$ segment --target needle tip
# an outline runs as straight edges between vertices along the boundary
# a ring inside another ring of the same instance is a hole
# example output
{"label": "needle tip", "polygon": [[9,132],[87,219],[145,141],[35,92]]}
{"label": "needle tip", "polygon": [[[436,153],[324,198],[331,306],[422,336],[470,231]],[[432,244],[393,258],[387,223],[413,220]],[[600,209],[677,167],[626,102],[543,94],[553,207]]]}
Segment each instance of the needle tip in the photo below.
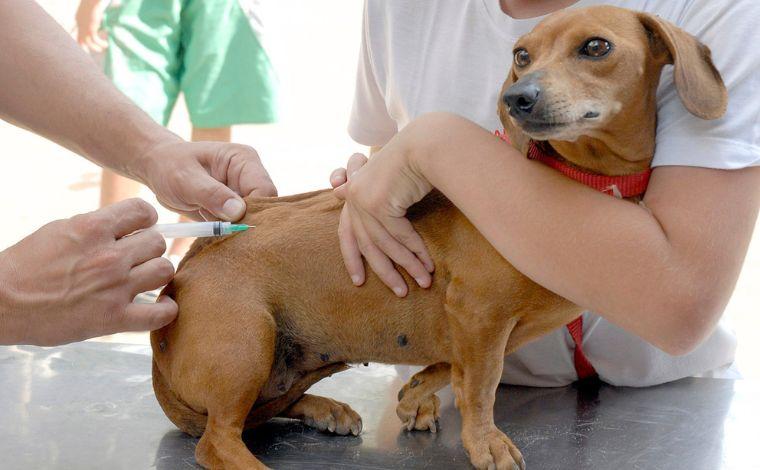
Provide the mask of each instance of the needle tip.
{"label": "needle tip", "polygon": [[230,232],[240,232],[245,231],[251,228],[256,227],[254,226],[243,224],[232,224],[230,227]]}

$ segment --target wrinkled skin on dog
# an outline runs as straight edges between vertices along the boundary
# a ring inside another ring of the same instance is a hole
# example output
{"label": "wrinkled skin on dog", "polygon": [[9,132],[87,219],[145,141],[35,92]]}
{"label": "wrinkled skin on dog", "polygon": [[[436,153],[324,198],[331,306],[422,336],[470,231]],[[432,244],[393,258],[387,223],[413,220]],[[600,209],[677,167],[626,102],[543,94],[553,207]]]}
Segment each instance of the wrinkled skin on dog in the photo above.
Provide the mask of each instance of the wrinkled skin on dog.
{"label": "wrinkled skin on dog", "polygon": [[[506,262],[443,195],[435,191],[411,208],[408,215],[425,242],[437,268],[431,288],[422,290],[407,277],[410,292],[404,300],[391,295],[373,274],[359,290],[346,280],[336,234],[342,203],[328,190],[288,197],[247,200],[248,212],[243,221],[257,229],[219,240],[196,242],[165,292],[179,303],[178,320],[152,334],[154,391],[165,413],[181,430],[201,438],[196,449],[196,461],[208,468],[243,469],[264,468],[241,441],[241,432],[276,416],[295,418],[326,432],[358,435],[361,431],[361,418],[346,404],[304,393],[315,381],[346,368],[346,363],[376,362],[427,366],[400,389],[397,413],[407,430],[436,431],[439,403],[435,392],[451,382],[462,418],[462,441],[474,467],[504,469],[525,468],[520,450],[494,425],[493,406],[505,354],[579,316],[581,309],[527,279]],[[681,98],[690,112],[704,118],[718,117],[726,108],[725,90],[704,46],[682,31],[654,17],[612,7],[595,7],[552,15],[516,44],[516,61],[504,85],[498,111],[514,146],[524,151],[530,139],[547,140],[570,163],[597,173],[616,175],[634,173],[648,167],[653,154],[656,117],[655,92],[662,66],[672,62]]]}

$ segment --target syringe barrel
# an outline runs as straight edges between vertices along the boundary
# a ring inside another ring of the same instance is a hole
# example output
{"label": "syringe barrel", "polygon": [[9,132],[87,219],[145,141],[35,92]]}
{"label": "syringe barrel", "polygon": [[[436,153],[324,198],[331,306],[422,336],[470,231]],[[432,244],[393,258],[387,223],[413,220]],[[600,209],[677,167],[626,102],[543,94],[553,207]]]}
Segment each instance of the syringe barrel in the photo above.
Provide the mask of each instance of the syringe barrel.
{"label": "syringe barrel", "polygon": [[167,224],[158,224],[150,228],[157,231],[167,238],[201,237],[218,236],[224,235],[229,233],[230,222],[224,222],[215,221],[211,222],[199,222],[189,223]]}

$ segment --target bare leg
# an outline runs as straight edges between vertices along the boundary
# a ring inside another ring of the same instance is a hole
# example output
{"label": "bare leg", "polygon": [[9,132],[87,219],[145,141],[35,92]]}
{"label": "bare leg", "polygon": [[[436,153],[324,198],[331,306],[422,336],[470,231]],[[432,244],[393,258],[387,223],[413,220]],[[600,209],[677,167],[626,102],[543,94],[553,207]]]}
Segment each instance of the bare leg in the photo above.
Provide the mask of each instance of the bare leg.
{"label": "bare leg", "polygon": [[[191,139],[195,142],[204,141],[210,141],[229,142],[231,139],[231,127],[215,128],[201,128],[193,127]],[[167,254],[181,257],[185,255],[194,240],[193,238],[178,238],[173,241]],[[188,222],[192,220],[184,216],[180,216],[179,222]]]}
{"label": "bare leg", "polygon": [[429,366],[414,375],[410,379],[399,392],[398,396],[399,402],[396,409],[397,414],[403,423],[407,430],[429,430],[437,433],[437,421],[439,417],[440,399],[434,394],[450,382],[451,374],[451,366],[446,363],[438,363]]}
{"label": "bare leg", "polygon": [[327,398],[308,394],[304,394],[301,399],[289,407],[281,416],[301,420],[308,426],[340,435],[346,435],[350,433],[356,436],[362,431],[361,417],[346,404]]}
{"label": "bare leg", "polygon": [[121,176],[109,170],[103,169],[101,179],[100,208],[120,201],[138,196],[141,189],[141,184],[133,180]]}
{"label": "bare leg", "polygon": [[203,128],[193,127],[191,136],[191,140],[195,142],[204,141],[230,142],[231,138],[231,127],[211,128]]}

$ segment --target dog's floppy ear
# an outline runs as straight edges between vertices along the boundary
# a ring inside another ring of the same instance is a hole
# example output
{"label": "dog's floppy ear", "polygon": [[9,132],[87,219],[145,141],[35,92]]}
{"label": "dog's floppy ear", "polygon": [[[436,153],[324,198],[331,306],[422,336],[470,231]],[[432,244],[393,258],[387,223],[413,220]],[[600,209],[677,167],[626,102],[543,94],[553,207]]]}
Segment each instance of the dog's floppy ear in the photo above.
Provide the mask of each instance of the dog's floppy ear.
{"label": "dog's floppy ear", "polygon": [[509,87],[517,81],[517,78],[513,68],[511,68],[508,77],[505,81],[498,97],[498,106],[497,104],[498,115],[506,133],[510,140],[511,144],[523,154],[527,154],[530,139],[521,129],[514,125],[509,114],[509,110],[502,98]]}
{"label": "dog's floppy ear", "polygon": [[675,84],[680,97],[687,110],[696,116],[705,119],[717,119],[725,113],[728,100],[728,94],[720,74],[712,62],[710,49],[688,33],[674,25],[653,15],[641,13],[639,18],[650,38],[650,46],[655,57],[662,56],[665,63],[673,64]]}

